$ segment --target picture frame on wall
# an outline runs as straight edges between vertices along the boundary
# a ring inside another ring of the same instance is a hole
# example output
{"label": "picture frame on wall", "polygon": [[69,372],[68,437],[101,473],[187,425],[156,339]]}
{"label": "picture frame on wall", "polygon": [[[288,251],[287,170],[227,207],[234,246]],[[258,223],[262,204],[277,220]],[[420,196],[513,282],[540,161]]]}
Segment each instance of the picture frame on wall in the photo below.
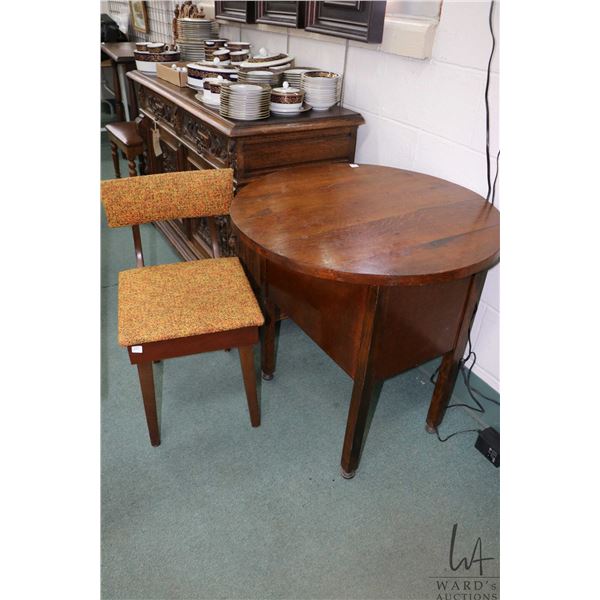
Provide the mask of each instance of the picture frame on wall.
{"label": "picture frame on wall", "polygon": [[135,32],[148,33],[149,30],[147,9],[145,1],[131,1],[129,2],[132,26]]}

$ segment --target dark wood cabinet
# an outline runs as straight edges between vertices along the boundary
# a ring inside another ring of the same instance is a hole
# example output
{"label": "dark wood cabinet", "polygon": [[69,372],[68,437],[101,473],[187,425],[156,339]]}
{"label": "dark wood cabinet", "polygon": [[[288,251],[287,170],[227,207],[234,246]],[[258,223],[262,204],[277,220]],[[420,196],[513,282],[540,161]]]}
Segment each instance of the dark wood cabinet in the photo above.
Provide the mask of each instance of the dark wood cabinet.
{"label": "dark wood cabinet", "polygon": [[260,1],[256,3],[256,22],[273,25],[277,25],[295,28],[303,28],[305,21],[305,8],[306,2],[284,1]]}
{"label": "dark wood cabinet", "polygon": [[368,43],[380,43],[382,40],[386,5],[386,1],[310,1],[306,3],[306,30],[318,33],[351,39]]}
{"label": "dark wood cabinet", "polygon": [[[273,116],[261,121],[246,122],[227,119],[221,116],[218,111],[201,105],[194,97],[196,92],[189,88],[180,88],[152,75],[131,71],[128,76],[133,85],[142,120],[140,130],[144,138],[148,173],[156,173],[211,168],[233,168],[236,190],[263,174],[298,165],[334,162],[354,162],[357,129],[364,121],[361,114],[337,106],[324,112],[312,111],[293,117]],[[187,219],[157,223],[159,228],[183,259],[192,260],[211,255],[210,231],[204,219]],[[218,218],[218,231],[221,244],[221,251],[224,256],[235,254],[235,241],[232,237],[229,217]],[[152,150],[152,129],[159,129],[161,154],[157,157]]]}
{"label": "dark wood cabinet", "polygon": [[255,23],[256,11],[256,2],[244,1],[216,1],[215,2],[215,18],[230,21],[246,23]]}

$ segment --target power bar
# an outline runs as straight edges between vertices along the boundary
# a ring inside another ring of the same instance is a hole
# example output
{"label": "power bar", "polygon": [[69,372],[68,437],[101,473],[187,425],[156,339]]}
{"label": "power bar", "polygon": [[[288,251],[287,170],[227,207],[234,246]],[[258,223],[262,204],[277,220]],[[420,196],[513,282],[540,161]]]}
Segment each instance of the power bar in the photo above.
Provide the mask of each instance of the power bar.
{"label": "power bar", "polygon": [[500,465],[500,435],[498,431],[492,427],[488,427],[480,432],[476,441],[475,446],[497,469]]}

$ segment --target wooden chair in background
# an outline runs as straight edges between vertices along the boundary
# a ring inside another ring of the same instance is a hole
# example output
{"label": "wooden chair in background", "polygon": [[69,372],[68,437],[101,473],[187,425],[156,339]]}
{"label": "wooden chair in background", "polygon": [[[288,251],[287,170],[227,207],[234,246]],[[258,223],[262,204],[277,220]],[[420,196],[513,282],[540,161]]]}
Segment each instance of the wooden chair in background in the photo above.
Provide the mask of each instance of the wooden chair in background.
{"label": "wooden chair in background", "polygon": [[115,173],[116,178],[121,178],[118,152],[121,151],[128,162],[129,172],[129,178],[138,175],[135,161],[139,158],[140,175],[144,175],[145,165],[143,154],[143,141],[138,129],[135,121],[130,122],[126,122],[106,123],[106,128],[111,147],[112,156]]}
{"label": "wooden chair in background", "polygon": [[119,273],[118,306],[118,337],[120,345],[127,347],[131,363],[137,366],[151,445],[161,445],[153,373],[153,361],[237,347],[239,351],[244,384],[252,427],[260,426],[260,410],[257,399],[254,351],[264,319],[241,265],[237,257],[220,258],[216,226],[211,226],[215,258],[155,266],[144,266],[139,224],[148,222],[181,218],[206,217],[212,220],[215,216],[228,214],[233,194],[233,173],[231,169],[171,173],[102,181],[102,196],[109,227],[132,226],[137,267]]}

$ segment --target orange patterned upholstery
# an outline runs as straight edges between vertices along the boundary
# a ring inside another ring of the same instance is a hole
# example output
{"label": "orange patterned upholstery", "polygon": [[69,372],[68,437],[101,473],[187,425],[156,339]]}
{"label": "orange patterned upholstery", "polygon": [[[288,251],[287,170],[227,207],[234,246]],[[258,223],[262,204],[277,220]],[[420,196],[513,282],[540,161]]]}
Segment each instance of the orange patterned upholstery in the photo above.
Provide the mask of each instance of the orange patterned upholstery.
{"label": "orange patterned upholstery", "polygon": [[172,219],[222,215],[228,214],[233,194],[233,169],[212,169],[159,174],[102,181],[101,194],[109,227],[117,227]]}
{"label": "orange patterned upholstery", "polygon": [[144,267],[119,272],[118,333],[121,346],[139,345],[144,343],[263,325],[264,319],[238,258],[232,257]]}

